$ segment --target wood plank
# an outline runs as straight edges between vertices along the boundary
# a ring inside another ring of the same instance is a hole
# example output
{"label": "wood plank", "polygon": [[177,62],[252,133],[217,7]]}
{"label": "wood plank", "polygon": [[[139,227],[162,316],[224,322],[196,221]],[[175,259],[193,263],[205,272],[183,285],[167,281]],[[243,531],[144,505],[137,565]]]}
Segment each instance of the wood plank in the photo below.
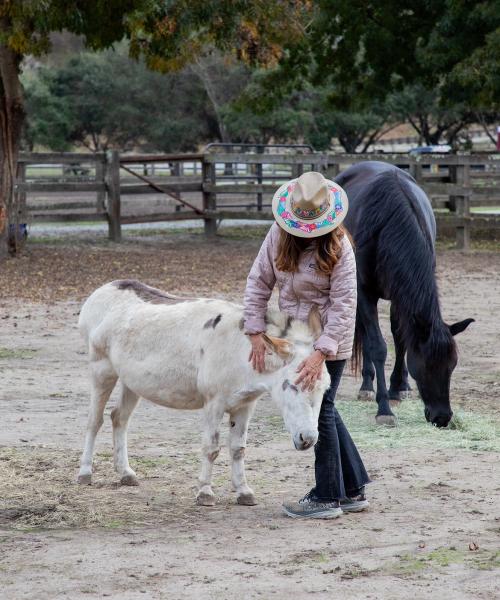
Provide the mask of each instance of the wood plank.
{"label": "wood plank", "polygon": [[274,194],[274,193],[280,185],[270,184],[223,184],[219,185],[210,183],[203,183],[203,191],[210,193],[235,194],[252,194],[263,193]]}
{"label": "wood plank", "polygon": [[194,153],[190,154],[146,154],[120,155],[120,162],[129,164],[132,163],[143,164],[147,163],[168,162],[201,162],[205,155],[198,153]]}
{"label": "wood plank", "polygon": [[193,211],[177,211],[179,212],[157,213],[146,215],[125,215],[121,217],[121,223],[123,224],[144,223],[166,221],[179,221],[191,219],[203,220],[203,217]]}
{"label": "wood plank", "polygon": [[86,182],[35,182],[17,183],[17,189],[18,191],[30,193],[39,192],[49,193],[72,192],[100,192],[106,190],[105,184],[101,182],[91,181]]}
{"label": "wood plank", "polygon": [[327,155],[322,154],[306,155],[263,154],[252,153],[234,154],[223,153],[225,154],[206,154],[204,157],[205,162],[212,163],[219,163],[223,164],[230,163],[253,164],[281,164],[286,165],[295,164],[316,165],[327,164]]}
{"label": "wood plank", "polygon": [[77,164],[81,162],[104,162],[105,158],[105,153],[27,153],[21,152],[18,161],[28,164]]}
{"label": "wood plank", "polygon": [[38,211],[53,210],[51,211],[70,210],[77,211],[83,209],[93,210],[99,212],[106,212],[104,208],[100,211],[95,202],[91,201],[87,202],[77,202],[79,201],[71,202],[72,201],[64,202],[55,202],[50,204],[42,202],[30,201],[27,206],[29,211]]}
{"label": "wood plank", "polygon": [[107,213],[76,213],[78,212],[61,213],[57,212],[53,213],[46,212],[42,213],[30,213],[31,222],[75,222],[82,221],[82,222],[89,221],[107,221]]}
{"label": "wood plank", "polygon": [[[122,195],[131,194],[155,194],[157,195],[163,193],[152,189],[148,184],[124,184],[122,179],[121,184],[120,191]],[[184,192],[202,192],[202,186],[201,182],[190,182],[173,184],[165,183],[163,185],[167,190],[177,193]],[[158,185],[162,186],[160,182]]]}

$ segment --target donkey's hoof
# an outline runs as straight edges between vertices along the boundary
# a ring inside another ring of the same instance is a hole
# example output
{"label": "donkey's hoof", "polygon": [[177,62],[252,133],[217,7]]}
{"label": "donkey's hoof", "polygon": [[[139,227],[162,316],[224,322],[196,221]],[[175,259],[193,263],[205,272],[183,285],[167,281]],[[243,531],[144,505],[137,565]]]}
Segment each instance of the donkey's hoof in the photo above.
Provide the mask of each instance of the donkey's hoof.
{"label": "donkey's hoof", "polygon": [[394,427],[397,425],[397,420],[395,415],[377,415],[375,418],[377,425],[382,425]]}
{"label": "donkey's hoof", "polygon": [[80,474],[82,475],[78,475],[77,482],[78,484],[83,485],[91,485],[91,474]]}
{"label": "donkey's hoof", "polygon": [[138,479],[135,475],[130,474],[123,476],[120,480],[120,484],[123,486],[139,486],[139,481]]}
{"label": "donkey's hoof", "polygon": [[250,493],[242,493],[244,494],[240,494],[237,498],[237,503],[240,505],[249,506],[253,506],[257,504],[254,494]]}
{"label": "donkey's hoof", "polygon": [[360,390],[358,393],[357,399],[361,401],[374,401],[376,397],[375,392],[370,390]]}
{"label": "donkey's hoof", "polygon": [[202,492],[200,491],[197,496],[196,499],[197,504],[203,506],[215,506],[216,502],[215,494],[211,494],[206,492]]}

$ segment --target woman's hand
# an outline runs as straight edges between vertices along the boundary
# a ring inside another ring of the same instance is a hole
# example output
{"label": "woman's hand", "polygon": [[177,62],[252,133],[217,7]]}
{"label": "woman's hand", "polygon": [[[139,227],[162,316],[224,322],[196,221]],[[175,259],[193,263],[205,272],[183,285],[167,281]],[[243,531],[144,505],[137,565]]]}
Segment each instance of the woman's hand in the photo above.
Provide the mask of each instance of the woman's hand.
{"label": "woman's hand", "polygon": [[321,376],[324,361],[326,357],[321,351],[315,350],[308,358],[304,360],[298,365],[297,370],[300,376],[296,379],[295,384],[303,383],[301,387],[302,391],[312,391],[316,382]]}
{"label": "woman's hand", "polygon": [[267,347],[264,341],[262,333],[256,334],[250,334],[249,336],[252,347],[248,360],[252,363],[253,368],[260,373],[264,372],[265,366],[265,355],[267,351]]}

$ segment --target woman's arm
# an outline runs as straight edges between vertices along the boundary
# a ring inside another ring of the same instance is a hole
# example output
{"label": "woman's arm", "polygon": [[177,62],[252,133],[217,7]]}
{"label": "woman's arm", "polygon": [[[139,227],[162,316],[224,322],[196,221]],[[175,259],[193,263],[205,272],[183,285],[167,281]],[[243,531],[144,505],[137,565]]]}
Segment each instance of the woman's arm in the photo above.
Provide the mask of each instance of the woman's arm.
{"label": "woman's arm", "polygon": [[272,244],[273,228],[278,226],[273,225],[266,236],[248,276],[244,297],[244,333],[251,334],[266,332],[265,316],[269,300],[276,281],[273,265],[273,248]]}
{"label": "woman's arm", "polygon": [[330,305],[327,315],[327,320],[322,335],[315,341],[314,348],[321,351],[326,355],[336,355],[341,342],[351,330],[353,321],[356,317],[357,295],[356,266],[355,258],[351,243],[345,235],[342,242],[342,254],[331,275],[330,282]]}

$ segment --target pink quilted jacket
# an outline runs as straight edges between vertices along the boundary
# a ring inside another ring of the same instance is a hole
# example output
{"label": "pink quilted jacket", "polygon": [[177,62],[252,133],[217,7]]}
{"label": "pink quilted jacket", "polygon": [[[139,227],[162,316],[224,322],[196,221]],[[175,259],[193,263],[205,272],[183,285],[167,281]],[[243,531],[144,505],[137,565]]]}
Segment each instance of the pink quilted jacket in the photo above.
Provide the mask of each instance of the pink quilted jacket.
{"label": "pink quilted jacket", "polygon": [[306,249],[301,256],[298,270],[294,273],[279,271],[276,267],[275,262],[280,232],[279,227],[275,222],[270,229],[255,260],[248,277],[244,298],[244,328],[246,333],[258,333],[266,330],[265,317],[268,301],[277,282],[279,290],[279,309],[296,319],[307,321],[311,307],[314,303],[319,307],[324,330],[313,346],[327,355],[327,360],[338,360],[350,358],[352,353],[357,300],[356,265],[353,249],[347,237],[343,238],[342,256],[330,275],[323,274],[318,270],[314,256],[314,249]]}

